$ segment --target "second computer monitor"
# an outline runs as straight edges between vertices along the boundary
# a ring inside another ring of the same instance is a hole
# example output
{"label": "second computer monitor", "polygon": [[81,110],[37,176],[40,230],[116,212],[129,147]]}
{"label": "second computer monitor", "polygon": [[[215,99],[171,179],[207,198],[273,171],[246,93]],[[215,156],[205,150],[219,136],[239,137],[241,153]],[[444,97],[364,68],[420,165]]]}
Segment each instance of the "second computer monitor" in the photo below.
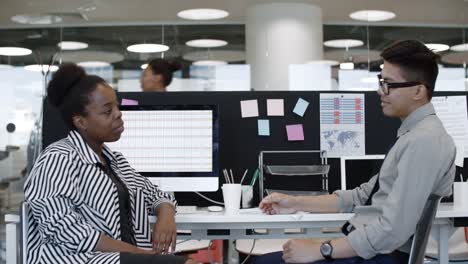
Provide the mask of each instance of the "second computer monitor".
{"label": "second computer monitor", "polygon": [[343,156],[340,158],[341,176],[341,190],[348,190],[353,189],[368,181],[371,177],[378,173],[379,171],[385,155],[367,155],[363,156]]}
{"label": "second computer monitor", "polygon": [[214,105],[143,105],[141,106],[121,106],[122,117],[125,129],[118,141],[107,144],[111,149],[122,153],[136,171],[147,177],[165,191],[216,191],[218,187],[219,155],[219,126],[218,107]]}

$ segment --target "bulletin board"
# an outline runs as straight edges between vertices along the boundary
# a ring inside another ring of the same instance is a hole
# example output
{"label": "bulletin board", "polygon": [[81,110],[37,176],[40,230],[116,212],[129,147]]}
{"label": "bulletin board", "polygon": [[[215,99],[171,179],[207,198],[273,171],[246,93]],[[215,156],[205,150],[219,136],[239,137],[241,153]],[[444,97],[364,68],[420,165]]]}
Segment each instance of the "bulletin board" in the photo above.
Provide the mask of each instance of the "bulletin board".
{"label": "bulletin board", "polygon": [[[320,150],[320,93],[339,93],[330,91],[244,91],[242,92],[178,92],[156,93],[118,93],[119,101],[123,98],[137,100],[140,105],[181,104],[215,104],[219,106],[219,153],[220,169],[227,168],[233,169],[237,181],[239,181],[243,171],[249,169],[248,181],[257,167],[259,152],[263,150]],[[365,102],[365,155],[384,154],[395,139],[400,120],[385,117],[381,111],[380,98],[376,92],[338,92],[345,94],[364,94]],[[44,102],[43,148],[57,140],[66,136],[67,130],[56,109]],[[327,160],[330,165],[329,180],[329,191],[340,189],[340,164],[338,158],[331,158]],[[240,103],[244,100],[258,100],[258,117],[241,118]],[[267,103],[267,99],[284,99],[284,116],[267,116]],[[286,125],[303,124],[304,141],[287,141]],[[258,136],[258,119],[269,119],[270,136]],[[299,98],[309,102],[307,109],[302,117],[292,112]],[[196,194],[187,193],[175,194],[180,204],[191,204]],[[296,164],[301,157],[288,156],[279,158],[283,164]],[[468,95],[468,92],[442,92],[434,94],[437,96]],[[221,191],[213,193],[203,193],[208,197],[221,201]],[[467,162],[465,158],[464,176],[468,177]],[[210,204],[198,199],[201,206]],[[220,185],[224,182],[220,171]],[[254,189],[258,192],[258,181]],[[298,180],[308,182],[307,178]],[[254,198],[259,197],[255,193]]]}

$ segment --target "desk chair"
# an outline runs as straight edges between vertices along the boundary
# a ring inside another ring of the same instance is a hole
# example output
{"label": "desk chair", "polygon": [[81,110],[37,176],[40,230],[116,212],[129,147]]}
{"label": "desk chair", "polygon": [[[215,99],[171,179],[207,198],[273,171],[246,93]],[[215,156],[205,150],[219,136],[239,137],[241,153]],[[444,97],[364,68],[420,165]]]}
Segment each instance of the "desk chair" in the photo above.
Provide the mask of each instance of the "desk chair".
{"label": "desk chair", "polygon": [[[18,252],[20,255],[20,264],[26,264],[27,244],[27,236],[28,226],[29,222],[26,216],[28,212],[28,208],[27,203],[22,203],[20,215],[8,214],[5,215],[6,231],[6,264],[18,264]],[[20,235],[19,243],[19,253],[18,251],[18,238],[17,240],[18,230]],[[20,228],[17,227],[21,224]]]}
{"label": "desk chair", "polygon": [[431,194],[428,199],[424,207],[423,211],[419,220],[417,224],[415,232],[413,238],[408,264],[420,264],[424,263],[425,252],[431,229],[437,210],[441,197],[435,194]]}

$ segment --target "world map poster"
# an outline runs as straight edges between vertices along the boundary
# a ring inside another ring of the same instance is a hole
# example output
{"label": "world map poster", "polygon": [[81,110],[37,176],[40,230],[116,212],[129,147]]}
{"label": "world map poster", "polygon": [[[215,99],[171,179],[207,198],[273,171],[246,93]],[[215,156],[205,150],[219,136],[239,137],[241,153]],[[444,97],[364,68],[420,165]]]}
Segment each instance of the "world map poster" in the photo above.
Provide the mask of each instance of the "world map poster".
{"label": "world map poster", "polygon": [[365,155],[365,111],[364,94],[330,94],[322,93],[320,96],[320,128],[321,150],[326,150],[328,157],[334,158],[344,156],[358,156]]}

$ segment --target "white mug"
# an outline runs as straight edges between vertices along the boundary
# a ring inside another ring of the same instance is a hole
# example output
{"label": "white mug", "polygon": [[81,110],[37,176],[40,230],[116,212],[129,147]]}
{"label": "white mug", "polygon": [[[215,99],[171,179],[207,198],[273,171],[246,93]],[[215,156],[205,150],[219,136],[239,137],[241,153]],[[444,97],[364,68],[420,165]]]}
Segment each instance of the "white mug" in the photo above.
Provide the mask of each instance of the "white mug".
{"label": "white mug", "polygon": [[468,209],[468,182],[454,182],[454,189],[453,193],[454,207],[460,209]]}

